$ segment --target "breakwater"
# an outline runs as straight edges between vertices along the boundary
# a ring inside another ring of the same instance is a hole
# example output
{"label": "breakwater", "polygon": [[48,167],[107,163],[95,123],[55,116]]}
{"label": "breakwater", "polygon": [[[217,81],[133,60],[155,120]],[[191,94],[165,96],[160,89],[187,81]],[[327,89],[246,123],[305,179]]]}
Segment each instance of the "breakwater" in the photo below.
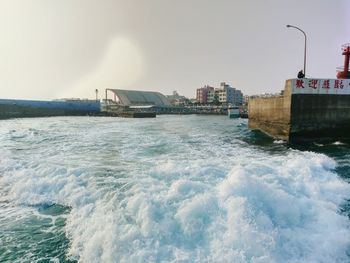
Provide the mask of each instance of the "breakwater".
{"label": "breakwater", "polygon": [[273,137],[289,141],[297,141],[307,139],[350,138],[350,80],[321,79],[291,79],[286,81],[283,95],[267,97],[258,97],[250,99],[248,108],[249,120],[249,128],[260,130]]}
{"label": "breakwater", "polygon": [[31,117],[38,117],[61,116],[76,116],[93,115],[100,114],[100,102],[93,100],[74,100],[52,101],[26,100],[4,99],[0,99],[0,119],[18,118]]}

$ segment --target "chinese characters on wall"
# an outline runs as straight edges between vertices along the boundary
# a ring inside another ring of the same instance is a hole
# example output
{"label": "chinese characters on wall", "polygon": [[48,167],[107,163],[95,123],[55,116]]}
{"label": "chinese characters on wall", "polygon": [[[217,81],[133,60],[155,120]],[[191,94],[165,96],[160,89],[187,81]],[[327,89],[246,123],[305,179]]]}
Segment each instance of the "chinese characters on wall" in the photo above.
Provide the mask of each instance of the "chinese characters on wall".
{"label": "chinese characters on wall", "polygon": [[301,79],[292,79],[292,93],[295,94],[339,94],[350,95],[350,79],[308,79],[305,78]]}

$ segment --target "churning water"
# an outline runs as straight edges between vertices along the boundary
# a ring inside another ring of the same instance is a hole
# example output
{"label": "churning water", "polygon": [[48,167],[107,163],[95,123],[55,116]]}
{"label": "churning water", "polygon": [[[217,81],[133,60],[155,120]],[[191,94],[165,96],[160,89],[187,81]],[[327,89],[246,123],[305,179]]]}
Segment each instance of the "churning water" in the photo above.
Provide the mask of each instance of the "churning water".
{"label": "churning water", "polygon": [[350,202],[350,146],[341,142],[330,144],[314,144],[302,149],[297,149],[248,130],[246,120],[228,118],[224,116],[193,116],[160,116],[154,119],[133,119],[86,117],[72,117],[21,119],[1,121],[0,134],[0,262],[256,262],[350,262]]}

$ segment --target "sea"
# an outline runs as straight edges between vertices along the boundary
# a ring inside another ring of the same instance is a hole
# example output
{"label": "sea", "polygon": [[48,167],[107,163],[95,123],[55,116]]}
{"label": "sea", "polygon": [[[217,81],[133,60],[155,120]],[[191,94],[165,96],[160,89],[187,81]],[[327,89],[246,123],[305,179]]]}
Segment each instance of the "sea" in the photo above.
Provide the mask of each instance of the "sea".
{"label": "sea", "polygon": [[142,119],[103,117],[59,117],[0,120],[0,262],[183,262],[199,262],[268,263],[281,262],[306,263],[350,262],[350,144],[343,141],[318,142],[296,145],[272,139],[259,132],[249,130],[246,119],[230,119],[224,116],[184,115],[161,115],[156,118]]}

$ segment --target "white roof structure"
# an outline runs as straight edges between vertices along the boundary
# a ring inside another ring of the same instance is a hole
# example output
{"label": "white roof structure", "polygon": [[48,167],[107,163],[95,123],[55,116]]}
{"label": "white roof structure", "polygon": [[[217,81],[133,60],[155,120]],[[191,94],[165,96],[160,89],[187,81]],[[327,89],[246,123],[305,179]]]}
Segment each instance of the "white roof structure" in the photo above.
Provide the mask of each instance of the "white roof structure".
{"label": "white roof structure", "polygon": [[116,97],[120,104],[124,106],[144,106],[148,105],[159,106],[171,106],[171,104],[166,97],[162,94],[158,92],[144,91],[127,90],[113,89],[109,89],[107,90],[113,92],[116,96]]}

